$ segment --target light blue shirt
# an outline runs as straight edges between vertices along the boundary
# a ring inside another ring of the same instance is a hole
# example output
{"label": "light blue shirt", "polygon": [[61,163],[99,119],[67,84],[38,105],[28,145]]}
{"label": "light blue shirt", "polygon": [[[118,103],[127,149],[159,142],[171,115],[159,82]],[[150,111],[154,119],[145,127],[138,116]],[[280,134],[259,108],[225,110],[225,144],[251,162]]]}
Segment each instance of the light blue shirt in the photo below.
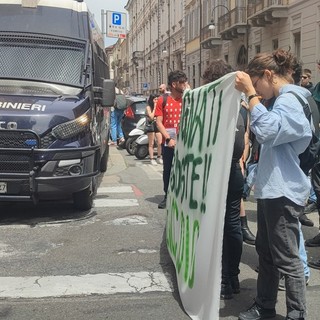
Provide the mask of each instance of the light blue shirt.
{"label": "light blue shirt", "polygon": [[287,91],[295,91],[307,103],[306,97],[311,94],[307,89],[294,85],[286,85],[281,88],[272,110],[268,111],[261,103],[255,106],[251,113],[251,121],[250,126],[258,141],[261,145],[260,156],[257,169],[257,174],[255,184],[255,198],[260,199],[272,199],[284,196],[299,205],[304,206],[310,189],[310,181],[301,169],[299,165],[299,154],[303,152],[309,144],[312,134],[309,122],[304,113],[303,108],[295,96]]}

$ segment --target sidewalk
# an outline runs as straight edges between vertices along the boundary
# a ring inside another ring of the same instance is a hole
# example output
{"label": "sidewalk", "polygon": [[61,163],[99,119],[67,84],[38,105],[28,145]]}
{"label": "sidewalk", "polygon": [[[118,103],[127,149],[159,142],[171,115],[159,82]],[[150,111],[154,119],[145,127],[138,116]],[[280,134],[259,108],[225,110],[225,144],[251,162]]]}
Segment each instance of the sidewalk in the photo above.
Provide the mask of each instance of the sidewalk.
{"label": "sidewalk", "polygon": [[[230,300],[221,300],[220,307],[220,315],[219,319],[227,319],[233,320],[238,319],[238,314],[243,311],[252,304],[254,298],[256,293],[256,284],[257,274],[254,270],[258,264],[258,258],[254,246],[251,246],[244,243],[243,247],[243,251],[240,268],[241,271],[239,279],[240,279],[241,293],[237,295],[234,295],[234,298]],[[311,273],[310,281],[307,290],[308,320],[316,320],[320,319],[320,270],[312,269],[310,267]],[[245,206],[248,220],[251,231],[255,234],[257,229],[256,218],[256,203],[252,195],[245,203]],[[305,239],[313,238],[319,231],[319,217],[317,213],[313,212],[307,216],[314,222],[314,227],[302,227]],[[278,295],[278,302],[276,306],[277,315],[276,320],[284,320],[286,315],[285,292],[279,290]],[[320,247],[312,248],[306,247],[309,259],[320,259]]]}

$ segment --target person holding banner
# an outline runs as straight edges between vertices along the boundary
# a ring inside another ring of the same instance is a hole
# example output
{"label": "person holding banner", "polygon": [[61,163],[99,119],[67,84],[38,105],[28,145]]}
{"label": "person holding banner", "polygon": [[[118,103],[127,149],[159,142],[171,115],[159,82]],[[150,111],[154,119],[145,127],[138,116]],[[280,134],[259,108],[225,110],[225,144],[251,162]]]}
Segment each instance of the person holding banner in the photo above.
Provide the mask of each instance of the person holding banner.
{"label": "person holding banner", "polygon": [[168,76],[168,85],[171,93],[166,96],[166,102],[164,106],[163,103],[164,95],[160,96],[157,102],[156,109],[154,116],[156,117],[156,125],[162,136],[163,177],[163,188],[165,194],[163,200],[159,203],[158,208],[161,209],[166,209],[167,194],[174,152],[174,148],[176,143],[176,136],[177,136],[180,119],[182,104],[182,99],[183,93],[186,88],[187,78],[184,72],[177,70],[170,72]]}
{"label": "person holding banner", "polygon": [[[240,272],[239,267],[242,253],[243,239],[242,228],[240,216],[241,201],[243,192],[244,182],[243,168],[244,168],[243,158],[245,150],[246,140],[245,139],[248,127],[248,112],[244,101],[242,101],[236,127],[235,140],[233,148],[233,153],[229,177],[224,224],[222,259],[222,275],[220,295],[220,299],[231,299],[233,295],[240,293],[240,286],[238,276]],[[233,71],[230,65],[220,59],[217,59],[212,61],[203,74],[204,83],[210,83]]]}
{"label": "person holding banner", "polygon": [[[239,320],[256,320],[276,317],[276,306],[280,273],[285,276],[287,316],[286,320],[301,319],[306,319],[306,287],[302,261],[299,255],[299,216],[303,214],[305,203],[311,184],[299,165],[299,156],[308,146],[312,136],[311,128],[308,120],[298,99],[289,91],[294,91],[305,102],[310,93],[307,89],[293,85],[292,75],[295,59],[291,53],[282,49],[278,49],[272,53],[262,53],[257,55],[249,62],[246,72],[237,72],[235,83],[235,88],[247,95],[251,117],[250,127],[261,146],[255,185],[255,197],[257,201],[257,227],[256,248],[259,258],[259,270],[257,282],[257,294],[253,304],[246,312],[240,312]],[[270,112],[259,101],[260,96],[264,99],[276,98],[273,108]]]}

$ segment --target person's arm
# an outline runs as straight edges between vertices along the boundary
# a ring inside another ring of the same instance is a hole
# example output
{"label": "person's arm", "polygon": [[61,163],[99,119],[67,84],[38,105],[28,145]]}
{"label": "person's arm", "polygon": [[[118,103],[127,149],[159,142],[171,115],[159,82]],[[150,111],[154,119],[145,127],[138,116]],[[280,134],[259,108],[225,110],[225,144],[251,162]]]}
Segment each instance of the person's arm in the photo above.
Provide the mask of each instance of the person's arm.
{"label": "person's arm", "polygon": [[[162,105],[163,101],[163,97],[160,97],[157,102],[157,104],[155,108],[155,114],[154,114],[156,118],[156,124],[159,131],[162,135],[164,139],[165,140],[170,139],[170,136],[163,124],[163,109]],[[173,148],[175,145],[175,140],[171,139],[166,145]]]}
{"label": "person's arm", "polygon": [[151,109],[149,105],[147,105],[146,108],[146,115],[151,122],[153,119],[153,115]]}

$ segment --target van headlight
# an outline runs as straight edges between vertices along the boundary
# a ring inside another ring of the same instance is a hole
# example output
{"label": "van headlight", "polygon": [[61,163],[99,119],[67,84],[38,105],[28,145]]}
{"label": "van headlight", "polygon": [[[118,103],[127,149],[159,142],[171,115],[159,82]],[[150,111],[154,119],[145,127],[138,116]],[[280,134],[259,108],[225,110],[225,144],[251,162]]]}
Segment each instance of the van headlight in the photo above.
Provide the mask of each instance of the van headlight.
{"label": "van headlight", "polygon": [[75,137],[80,134],[80,133],[89,129],[90,122],[89,111],[77,118],[71,121],[66,122],[58,125],[52,129],[52,135],[56,138],[62,140],[70,139],[71,138]]}

